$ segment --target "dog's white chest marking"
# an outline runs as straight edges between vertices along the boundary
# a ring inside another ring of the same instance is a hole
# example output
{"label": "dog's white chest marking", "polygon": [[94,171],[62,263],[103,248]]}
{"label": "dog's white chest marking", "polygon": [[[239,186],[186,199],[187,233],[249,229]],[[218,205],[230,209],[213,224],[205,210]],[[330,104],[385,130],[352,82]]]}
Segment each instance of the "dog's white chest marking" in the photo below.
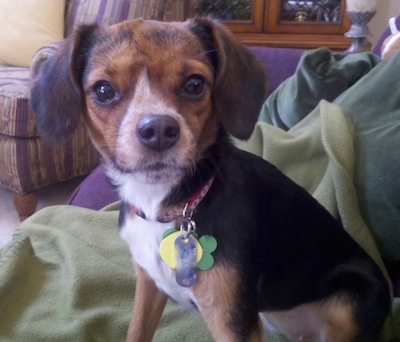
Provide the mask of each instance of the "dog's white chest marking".
{"label": "dog's white chest marking", "polygon": [[137,264],[146,270],[151,278],[153,279],[158,288],[183,307],[189,309],[193,309],[193,303],[197,303],[191,291],[178,285],[175,278],[175,271],[161,260],[159,253],[159,248],[164,231],[174,226],[174,222],[166,223],[153,222],[147,221],[136,215],[132,218],[129,218],[121,229],[121,236],[129,245],[132,255]]}
{"label": "dog's white chest marking", "polygon": [[120,235],[128,244],[132,255],[136,263],[146,270],[149,275],[154,281],[158,288],[165,293],[171,298],[185,308],[193,309],[193,303],[197,304],[191,290],[187,288],[182,287],[177,284],[174,270],[163,262],[159,253],[159,249],[163,234],[167,229],[175,227],[175,222],[161,223],[156,221],[160,204],[170,190],[170,185],[156,184],[144,184],[140,182],[134,177],[125,175],[108,170],[109,174],[119,188],[120,197],[129,203],[133,203],[145,213],[147,220],[142,218],[137,215],[126,215],[125,223],[120,228]]}

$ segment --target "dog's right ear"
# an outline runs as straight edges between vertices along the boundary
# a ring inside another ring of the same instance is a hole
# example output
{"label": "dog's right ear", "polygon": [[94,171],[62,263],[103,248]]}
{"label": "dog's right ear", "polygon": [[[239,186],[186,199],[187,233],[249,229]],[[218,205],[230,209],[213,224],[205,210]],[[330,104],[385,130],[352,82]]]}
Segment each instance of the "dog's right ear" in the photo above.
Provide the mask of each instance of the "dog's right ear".
{"label": "dog's right ear", "polygon": [[239,139],[248,139],[251,135],[258,118],[261,107],[265,100],[266,73],[262,64],[249,49],[239,42],[227,28],[217,20],[213,20],[209,18],[197,17],[189,21],[191,31],[198,37],[204,48],[206,53],[215,69],[215,79],[213,93],[215,111],[221,124],[230,134]]}
{"label": "dog's right ear", "polygon": [[73,34],[62,42],[60,48],[50,57],[34,65],[31,74],[31,83],[30,102],[33,114],[35,118],[39,135],[49,143],[56,143],[65,142],[73,133],[77,127],[84,107],[84,98],[82,88],[82,80],[88,55],[93,44],[94,32],[98,29],[98,25],[86,25],[81,27]]}

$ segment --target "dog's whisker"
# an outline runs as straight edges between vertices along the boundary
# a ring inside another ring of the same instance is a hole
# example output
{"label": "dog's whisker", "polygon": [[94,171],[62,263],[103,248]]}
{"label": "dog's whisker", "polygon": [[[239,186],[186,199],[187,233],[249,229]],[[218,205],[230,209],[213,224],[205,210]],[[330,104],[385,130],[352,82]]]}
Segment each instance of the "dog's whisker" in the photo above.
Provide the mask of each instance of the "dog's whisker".
{"label": "dog's whisker", "polygon": [[198,54],[197,56],[201,56],[216,52],[220,51],[218,50],[220,49],[210,49],[208,50]]}

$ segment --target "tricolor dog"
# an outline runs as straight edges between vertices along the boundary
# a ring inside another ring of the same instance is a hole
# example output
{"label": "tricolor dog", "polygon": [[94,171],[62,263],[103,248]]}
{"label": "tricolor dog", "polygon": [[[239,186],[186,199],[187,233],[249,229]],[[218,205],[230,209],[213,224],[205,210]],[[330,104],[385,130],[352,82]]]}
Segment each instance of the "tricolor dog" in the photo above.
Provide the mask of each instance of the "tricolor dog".
{"label": "tricolor dog", "polygon": [[131,341],[151,341],[168,297],[187,309],[199,311],[216,341],[262,341],[264,326],[284,333],[290,340],[315,341],[374,341],[389,311],[390,301],[389,287],[381,271],[373,261],[317,201],[265,160],[235,148],[229,136],[246,139],[250,136],[264,98],[265,78],[264,69],[252,54],[219,23],[207,18],[197,18],[183,22],[165,23],[141,20],[129,21],[105,28],[94,25],[84,26],[66,40],[56,54],[40,66],[33,81],[31,97],[40,135],[54,141],[69,138],[82,117],[121,199],[120,234],[130,247],[137,275],[137,287],[127,339]]}

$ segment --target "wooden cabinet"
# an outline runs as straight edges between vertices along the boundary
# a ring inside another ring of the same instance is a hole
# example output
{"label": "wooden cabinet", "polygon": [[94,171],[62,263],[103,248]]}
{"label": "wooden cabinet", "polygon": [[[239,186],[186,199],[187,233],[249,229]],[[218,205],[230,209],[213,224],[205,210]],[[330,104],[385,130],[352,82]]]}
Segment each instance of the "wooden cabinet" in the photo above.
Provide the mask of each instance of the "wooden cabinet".
{"label": "wooden cabinet", "polygon": [[215,0],[192,0],[190,4],[189,15],[198,14],[208,14],[222,19],[235,35],[245,43],[251,45],[290,47],[306,48],[327,47],[334,49],[347,49],[352,41],[343,35],[350,28],[350,22],[345,10],[345,0]]}

